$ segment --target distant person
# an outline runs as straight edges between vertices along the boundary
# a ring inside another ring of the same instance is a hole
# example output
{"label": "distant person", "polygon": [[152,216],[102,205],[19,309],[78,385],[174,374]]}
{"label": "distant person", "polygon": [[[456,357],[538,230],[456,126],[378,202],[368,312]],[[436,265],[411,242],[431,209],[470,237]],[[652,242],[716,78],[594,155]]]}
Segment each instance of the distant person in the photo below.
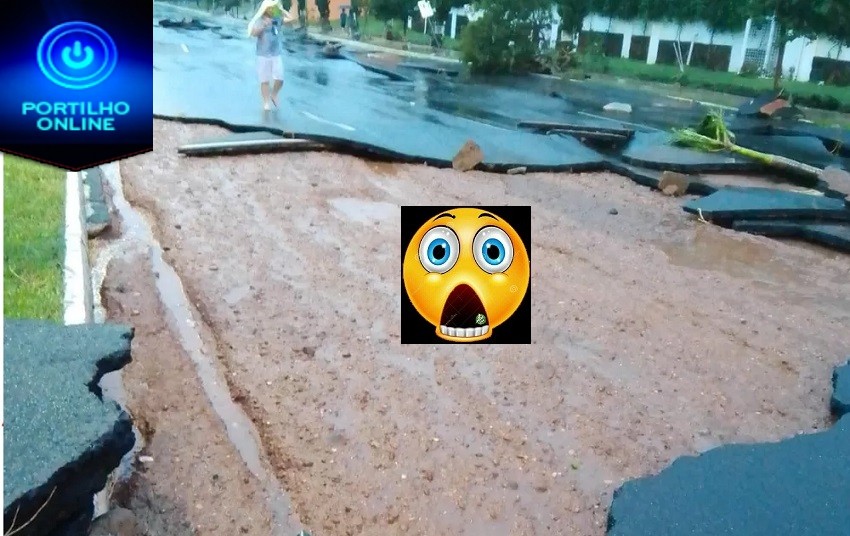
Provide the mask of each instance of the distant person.
{"label": "distant person", "polygon": [[348,16],[345,7],[341,7],[340,22],[340,28],[344,30],[345,30]]}
{"label": "distant person", "polygon": [[280,0],[263,0],[257,12],[249,23],[248,28],[249,35],[257,39],[256,51],[257,59],[257,70],[264,109],[269,110],[273,107],[278,107],[278,96],[283,84],[283,71],[281,29],[284,22],[290,22],[298,18],[283,8]]}
{"label": "distant person", "polygon": [[349,32],[352,37],[356,37],[359,27],[359,23],[358,19],[359,15],[359,4],[358,0],[352,0],[349,9],[349,13],[348,22]]}

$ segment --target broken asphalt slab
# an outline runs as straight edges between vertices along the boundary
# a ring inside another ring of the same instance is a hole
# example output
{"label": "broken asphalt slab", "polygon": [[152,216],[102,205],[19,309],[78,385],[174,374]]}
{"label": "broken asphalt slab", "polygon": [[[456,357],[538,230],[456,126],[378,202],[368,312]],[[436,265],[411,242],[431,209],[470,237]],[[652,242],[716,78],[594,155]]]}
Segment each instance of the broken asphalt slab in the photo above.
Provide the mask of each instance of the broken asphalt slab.
{"label": "broken asphalt slab", "polygon": [[188,19],[184,19],[179,20],[169,19],[163,19],[159,21],[159,25],[165,28],[171,28],[196,31],[221,29],[221,27],[204,23],[196,18]]}
{"label": "broken asphalt slab", "polygon": [[313,151],[322,150],[327,148],[319,143],[313,141],[294,138],[288,138],[268,132],[259,131],[255,132],[232,133],[222,136],[200,140],[178,147],[178,153],[188,156],[213,156],[235,154],[247,154],[298,151]]}
{"label": "broken asphalt slab", "polygon": [[[664,172],[659,170],[646,168],[629,164],[615,158],[609,158],[606,162],[607,168],[612,171],[628,178],[637,184],[651,188],[655,190],[660,190],[661,179]],[[712,194],[718,190],[717,186],[712,185],[705,181],[697,178],[693,178],[688,182],[686,194],[704,196]]]}
{"label": "broken asphalt slab", "polygon": [[525,120],[517,122],[517,127],[523,129],[527,129],[538,132],[562,132],[566,133],[577,132],[583,133],[592,132],[632,139],[635,133],[634,129],[622,128],[592,124],[586,121],[578,123],[571,123],[548,121],[533,121]]}
{"label": "broken asphalt slab", "polygon": [[846,161],[828,151],[821,140],[812,136],[788,136],[776,135],[766,136],[743,133],[736,135],[736,144],[756,151],[783,156],[821,169],[831,166],[842,168],[846,165]]}
{"label": "broken asphalt slab", "polygon": [[[776,169],[755,160],[726,151],[709,152],[673,145],[672,134],[636,132],[632,140],[625,147],[620,158],[631,164],[649,168],[689,173],[736,173],[765,176],[775,175]],[[777,154],[819,168],[835,167],[840,169],[848,164],[846,160],[828,152],[820,141],[815,137],[767,136],[746,134],[738,136],[737,143],[747,148],[772,154]],[[783,176],[794,182],[822,190],[828,189],[829,185],[823,181],[813,182],[812,177],[807,174],[797,174],[783,169]]]}
{"label": "broken asphalt slab", "polygon": [[156,114],[156,118],[188,123],[216,125],[235,132],[248,132],[255,129],[271,130],[283,137],[295,137],[314,141],[351,154],[373,154],[400,162],[425,164],[437,167],[450,167],[455,155],[468,139],[474,139],[482,149],[485,156],[481,169],[498,172],[521,166],[531,171],[595,171],[603,168],[603,157],[574,139],[531,134],[478,124],[471,128],[455,128],[435,127],[414,136],[409,134],[407,126],[389,120],[375,129],[361,130],[345,125],[346,135],[335,134],[334,126],[322,126],[329,120],[310,114],[318,124],[309,125],[309,120],[300,122],[303,128],[290,130],[281,124],[276,128],[258,121],[254,124],[236,119],[231,122],[221,118],[200,116],[192,117]]}
{"label": "broken asphalt slab", "polygon": [[339,57],[352,61],[369,71],[383,75],[392,80],[397,81],[412,82],[414,78],[401,72],[398,65],[392,65],[378,59],[371,57],[369,53],[361,53],[341,52]]}
{"label": "broken asphalt slab", "polygon": [[530,130],[534,132],[564,136],[570,136],[588,145],[609,152],[615,152],[621,149],[634,136],[634,131],[629,129],[604,127],[594,125],[586,126],[579,124],[558,123],[541,121],[521,121],[517,124],[517,128]]}
{"label": "broken asphalt slab", "polygon": [[832,378],[832,383],[833,391],[830,403],[830,407],[831,411],[836,418],[840,418],[849,413],[850,413],[850,359],[845,364],[835,368]]}
{"label": "broken asphalt slab", "polygon": [[423,59],[413,59],[389,52],[380,52],[357,50],[344,53],[345,58],[360,64],[365,68],[379,72],[393,79],[411,81],[417,78],[417,72],[444,77],[449,76],[454,77],[460,75],[460,67],[456,64],[450,64],[443,61],[430,61]]}
{"label": "broken asphalt slab", "polygon": [[774,135],[795,137],[801,136],[818,138],[825,145],[826,149],[846,158],[850,157],[850,130],[837,127],[825,127],[802,121],[740,116],[735,116],[730,118],[727,125],[730,130],[739,136],[743,134],[755,134],[769,136]]}
{"label": "broken asphalt slab", "polygon": [[[847,454],[850,443],[850,417],[845,416],[827,431],[800,435],[775,443],[735,444],[718,447],[696,456],[682,456],[657,475],[627,481],[615,491],[609,511],[607,536],[791,536],[847,536],[850,525],[850,458]],[[833,411],[840,416],[834,405],[836,397],[849,397],[848,363],[833,376]],[[845,413],[850,407],[842,406]]]}
{"label": "broken asphalt slab", "polygon": [[846,198],[850,197],[850,173],[842,169],[831,167],[825,167],[820,174],[820,179],[826,184],[828,189],[834,192],[836,197],[842,197]]}
{"label": "broken asphalt slab", "polygon": [[830,223],[802,220],[735,220],[732,224],[732,229],[742,232],[775,238],[800,239],[844,252],[850,253],[850,222],[844,223]]}
{"label": "broken asphalt slab", "polygon": [[402,67],[439,75],[448,76],[458,76],[462,70],[458,67],[444,62],[429,62],[421,59],[419,60],[406,60],[402,63]]}
{"label": "broken asphalt slab", "polygon": [[682,208],[690,214],[699,215],[721,226],[729,227],[734,220],[803,220],[836,223],[850,223],[850,210],[842,199],[818,195],[786,191],[768,188],[746,187],[725,187],[708,196],[686,202]]}
{"label": "broken asphalt slab", "polygon": [[[708,152],[679,146],[672,144],[672,135],[668,133],[651,133],[637,132],[622,154],[623,159],[635,164],[658,169],[665,169],[687,173],[749,173],[764,174],[774,170],[760,162],[726,151]],[[766,136],[746,134],[738,136],[737,143],[743,147],[771,154],[776,154],[820,168],[831,166],[839,167],[846,166],[846,160],[829,153],[817,138],[802,136]],[[807,175],[795,178],[811,180]]]}
{"label": "broken asphalt slab", "polygon": [[827,431],[796,436],[776,443],[736,444],[718,447],[700,455],[678,458],[658,475],[628,481],[615,491],[608,517],[608,536],[780,536],[846,536],[850,522],[850,457],[846,454],[850,441],[850,417],[844,417]]}
{"label": "broken asphalt slab", "polygon": [[[6,319],[4,325],[4,533],[10,533],[14,517],[17,536],[49,535],[76,525],[92,507],[94,494],[103,488],[109,475],[119,464],[123,455],[130,451],[135,441],[130,417],[115,402],[101,399],[99,380],[106,373],[120,369],[130,361],[130,347],[133,334],[132,328],[118,325],[92,325],[66,326],[44,321]],[[32,518],[28,526],[21,526]]]}
{"label": "broken asphalt slab", "polygon": [[649,168],[675,171],[683,173],[709,173],[713,172],[728,173],[755,173],[762,172],[766,169],[763,164],[735,155],[724,152],[705,152],[672,145],[672,134],[661,132],[652,133],[636,132],[633,138],[625,148],[622,153],[623,160],[631,164]]}

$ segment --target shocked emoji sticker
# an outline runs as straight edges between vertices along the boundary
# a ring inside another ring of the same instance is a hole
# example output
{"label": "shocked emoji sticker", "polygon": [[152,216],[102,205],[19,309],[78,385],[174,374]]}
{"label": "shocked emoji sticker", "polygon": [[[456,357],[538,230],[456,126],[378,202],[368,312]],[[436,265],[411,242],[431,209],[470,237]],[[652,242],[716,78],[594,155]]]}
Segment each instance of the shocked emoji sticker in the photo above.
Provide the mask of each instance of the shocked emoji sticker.
{"label": "shocked emoji sticker", "polygon": [[405,290],[415,310],[435,328],[437,337],[454,342],[476,342],[490,338],[494,329],[508,320],[520,307],[529,285],[530,275],[530,261],[524,243],[511,225],[494,213],[476,208],[456,208],[437,214],[418,229],[409,243],[404,256],[402,271]]}

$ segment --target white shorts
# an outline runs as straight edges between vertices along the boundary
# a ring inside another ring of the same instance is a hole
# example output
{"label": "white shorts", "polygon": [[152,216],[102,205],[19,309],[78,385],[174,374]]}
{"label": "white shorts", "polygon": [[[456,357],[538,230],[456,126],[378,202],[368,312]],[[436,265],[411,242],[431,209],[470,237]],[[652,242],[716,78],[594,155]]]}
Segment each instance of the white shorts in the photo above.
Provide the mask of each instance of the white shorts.
{"label": "white shorts", "polygon": [[283,81],[283,71],[282,56],[257,56],[257,71],[260,83],[269,83],[273,81]]}

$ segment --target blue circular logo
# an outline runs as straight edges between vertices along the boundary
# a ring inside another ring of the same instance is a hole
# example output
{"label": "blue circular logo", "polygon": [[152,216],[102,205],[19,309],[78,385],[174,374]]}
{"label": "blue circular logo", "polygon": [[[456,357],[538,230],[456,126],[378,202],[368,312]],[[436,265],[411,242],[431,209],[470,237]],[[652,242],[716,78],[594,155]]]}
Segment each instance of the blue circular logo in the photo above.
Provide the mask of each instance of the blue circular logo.
{"label": "blue circular logo", "polygon": [[101,83],[109,77],[116,67],[118,54],[116,46],[110,35],[99,27],[89,23],[76,21],[61,24],[48,31],[40,41],[37,51],[37,59],[39,67],[45,77],[60,87],[77,90],[91,88]]}

